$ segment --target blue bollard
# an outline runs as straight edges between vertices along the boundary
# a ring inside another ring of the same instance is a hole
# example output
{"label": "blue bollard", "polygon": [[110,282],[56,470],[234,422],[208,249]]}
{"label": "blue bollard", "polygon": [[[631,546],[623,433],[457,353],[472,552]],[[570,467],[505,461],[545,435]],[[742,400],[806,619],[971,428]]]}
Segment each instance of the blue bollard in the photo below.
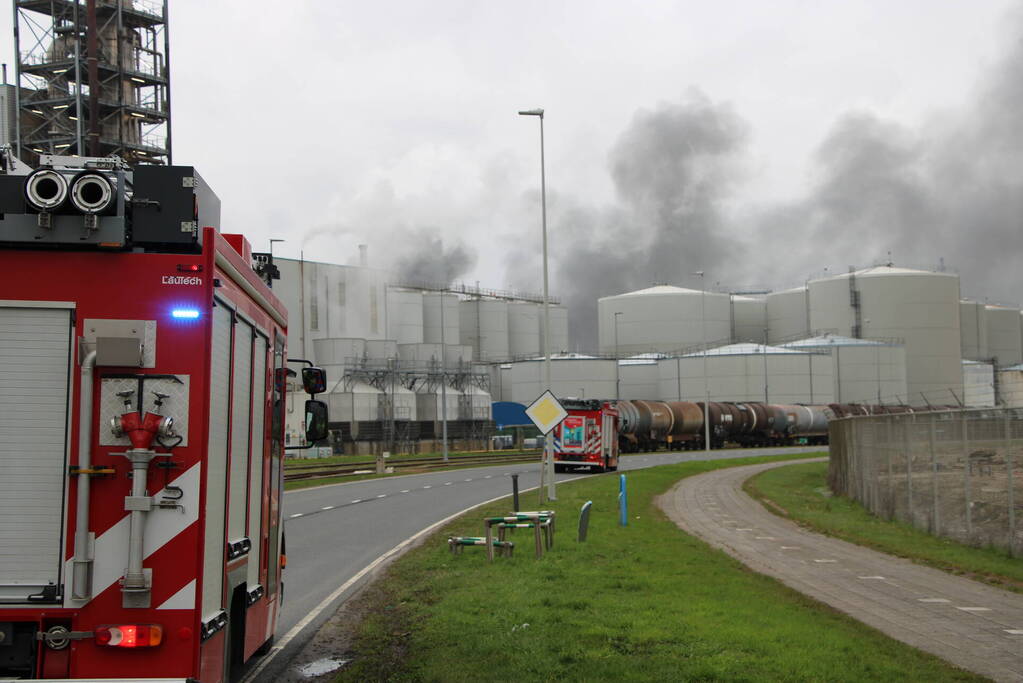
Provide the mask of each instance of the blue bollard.
{"label": "blue bollard", "polygon": [[626,475],[620,474],[620,481],[619,505],[620,513],[620,526],[627,526],[627,500],[626,479]]}

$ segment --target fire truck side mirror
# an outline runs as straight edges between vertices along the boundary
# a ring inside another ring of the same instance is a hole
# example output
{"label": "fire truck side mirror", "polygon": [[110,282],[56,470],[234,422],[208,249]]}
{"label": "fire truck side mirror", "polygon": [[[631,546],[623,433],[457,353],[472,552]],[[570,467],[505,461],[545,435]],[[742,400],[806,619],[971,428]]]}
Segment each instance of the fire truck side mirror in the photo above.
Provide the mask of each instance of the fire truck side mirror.
{"label": "fire truck side mirror", "polygon": [[302,369],[302,381],[305,392],[314,395],[322,393],[326,390],[326,374],[323,369],[314,367],[306,367]]}
{"label": "fire truck side mirror", "polygon": [[305,403],[305,421],[306,443],[311,444],[326,438],[328,434],[328,410],[326,402],[315,400],[307,400]]}

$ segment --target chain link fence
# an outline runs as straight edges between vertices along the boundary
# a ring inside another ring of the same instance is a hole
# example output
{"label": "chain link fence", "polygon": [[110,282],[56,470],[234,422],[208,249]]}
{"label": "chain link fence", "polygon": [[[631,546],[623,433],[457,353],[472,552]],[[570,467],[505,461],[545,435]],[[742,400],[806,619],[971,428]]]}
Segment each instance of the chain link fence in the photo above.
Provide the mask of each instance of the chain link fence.
{"label": "chain link fence", "polygon": [[931,533],[971,545],[998,547],[1016,556],[1023,555],[1023,409],[979,409],[853,417],[830,421],[830,447],[829,484],[833,492],[855,499],[879,517],[899,520]]}

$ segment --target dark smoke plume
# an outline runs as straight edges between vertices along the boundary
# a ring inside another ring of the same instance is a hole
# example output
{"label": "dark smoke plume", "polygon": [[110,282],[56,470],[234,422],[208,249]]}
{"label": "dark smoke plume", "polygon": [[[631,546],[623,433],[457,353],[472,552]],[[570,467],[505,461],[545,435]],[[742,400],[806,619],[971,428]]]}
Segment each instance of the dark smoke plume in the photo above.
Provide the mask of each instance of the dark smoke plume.
{"label": "dark smoke plume", "polygon": [[[595,208],[559,194],[549,197],[552,268],[551,289],[569,309],[570,341],[583,350],[596,350],[596,301],[600,297],[664,283],[698,287],[693,271],[706,271],[709,278],[722,279],[745,250],[726,235],[722,207],[741,174],[741,162],[748,135],[748,125],[727,105],[713,102],[695,90],[680,104],[662,104],[652,110],[640,110],[609,152],[608,162],[619,203],[615,206]],[[512,249],[509,258],[509,272],[515,274],[514,264],[529,256],[525,251]],[[535,206],[536,197],[530,196],[523,201]],[[512,284],[529,289],[522,280]]]}
{"label": "dark smoke plume", "polygon": [[440,231],[421,229],[403,239],[402,244],[408,246],[397,245],[397,254],[394,259],[393,269],[401,281],[412,283],[437,284],[448,285],[472,269],[476,260],[476,254],[460,243],[446,245],[440,235]]}

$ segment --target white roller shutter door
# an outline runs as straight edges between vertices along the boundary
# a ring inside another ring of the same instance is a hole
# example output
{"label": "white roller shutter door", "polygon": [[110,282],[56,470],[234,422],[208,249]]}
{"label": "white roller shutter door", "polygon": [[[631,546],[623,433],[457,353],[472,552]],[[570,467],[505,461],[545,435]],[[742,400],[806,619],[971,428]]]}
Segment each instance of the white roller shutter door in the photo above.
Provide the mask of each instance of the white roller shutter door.
{"label": "white roller shutter door", "polygon": [[70,309],[0,307],[0,462],[4,463],[0,481],[0,603],[22,603],[49,584],[60,585],[62,564],[61,551],[68,450],[68,396],[72,338],[71,313]]}

